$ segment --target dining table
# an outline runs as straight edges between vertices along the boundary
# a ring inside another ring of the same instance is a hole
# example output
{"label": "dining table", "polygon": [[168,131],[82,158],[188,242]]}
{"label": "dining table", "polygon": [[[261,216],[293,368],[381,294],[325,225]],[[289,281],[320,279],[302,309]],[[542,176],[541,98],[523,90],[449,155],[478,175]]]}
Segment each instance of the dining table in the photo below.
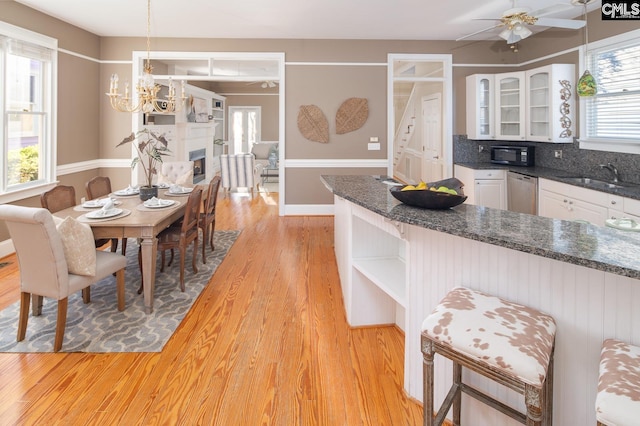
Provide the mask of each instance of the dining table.
{"label": "dining table", "polygon": [[145,312],[149,314],[153,312],[157,250],[157,235],[184,215],[189,194],[188,189],[179,193],[159,188],[157,198],[161,200],[170,200],[174,203],[164,202],[171,205],[155,205],[147,208],[136,191],[115,191],[107,197],[114,203],[114,208],[120,210],[119,214],[108,217],[100,217],[100,208],[86,202],[57,212],[53,215],[63,218],[70,216],[90,226],[96,239],[112,239],[135,238],[139,240],[141,251],[141,261]]}

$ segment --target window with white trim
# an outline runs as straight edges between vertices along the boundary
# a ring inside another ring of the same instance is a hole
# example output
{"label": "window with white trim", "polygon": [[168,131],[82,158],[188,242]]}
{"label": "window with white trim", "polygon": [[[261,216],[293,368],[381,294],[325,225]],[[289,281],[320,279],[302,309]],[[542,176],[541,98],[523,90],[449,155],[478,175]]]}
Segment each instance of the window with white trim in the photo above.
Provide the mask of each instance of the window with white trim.
{"label": "window with white trim", "polygon": [[580,147],[585,148],[621,152],[640,153],[640,31],[631,32],[590,44],[586,57],[586,67],[597,81],[597,93],[594,97],[581,98]]}
{"label": "window with white trim", "polygon": [[[0,195],[25,193],[24,197],[32,195],[24,192],[52,182],[55,178],[55,143],[53,119],[55,96],[54,77],[56,69],[57,41],[48,37],[4,23],[0,22],[0,81],[2,85],[2,97],[0,101],[1,153],[3,166],[0,172]],[[24,198],[16,195],[13,199]]]}

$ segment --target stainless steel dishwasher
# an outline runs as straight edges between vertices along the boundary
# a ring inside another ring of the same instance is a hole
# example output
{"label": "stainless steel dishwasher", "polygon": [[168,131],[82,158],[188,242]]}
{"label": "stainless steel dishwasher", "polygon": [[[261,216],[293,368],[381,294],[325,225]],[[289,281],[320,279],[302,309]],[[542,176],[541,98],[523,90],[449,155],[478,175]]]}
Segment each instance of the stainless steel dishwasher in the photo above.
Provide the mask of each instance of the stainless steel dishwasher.
{"label": "stainless steel dishwasher", "polygon": [[507,175],[507,200],[508,210],[516,212],[525,213],[535,215],[537,214],[537,178],[525,175],[520,173],[509,171]]}

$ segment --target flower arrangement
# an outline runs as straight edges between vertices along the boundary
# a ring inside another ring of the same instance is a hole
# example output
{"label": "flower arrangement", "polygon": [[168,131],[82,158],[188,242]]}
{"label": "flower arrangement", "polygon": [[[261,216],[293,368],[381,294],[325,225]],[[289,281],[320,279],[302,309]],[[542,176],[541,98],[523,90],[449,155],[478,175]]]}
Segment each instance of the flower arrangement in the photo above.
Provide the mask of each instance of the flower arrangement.
{"label": "flower arrangement", "polygon": [[153,176],[158,173],[157,164],[163,162],[163,156],[169,155],[171,152],[168,148],[168,142],[164,135],[154,132],[147,128],[145,128],[124,138],[117,146],[118,147],[132,142],[138,154],[132,161],[131,166],[132,170],[138,164],[142,166],[145,179],[145,183],[147,187],[153,187]]}

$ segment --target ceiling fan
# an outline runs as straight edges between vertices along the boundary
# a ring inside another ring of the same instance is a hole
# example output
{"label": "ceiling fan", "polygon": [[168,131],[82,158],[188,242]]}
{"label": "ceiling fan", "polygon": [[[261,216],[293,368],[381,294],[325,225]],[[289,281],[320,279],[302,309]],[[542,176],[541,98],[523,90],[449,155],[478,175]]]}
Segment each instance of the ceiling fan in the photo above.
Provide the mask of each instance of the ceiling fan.
{"label": "ceiling fan", "polygon": [[581,28],[585,25],[585,21],[581,20],[550,18],[546,18],[546,16],[572,8],[573,4],[559,4],[533,11],[528,8],[517,7],[517,1],[513,0],[511,9],[506,10],[499,18],[476,18],[479,20],[490,20],[499,21],[496,25],[464,36],[455,40],[457,41],[462,40],[481,33],[492,30],[496,28],[505,27],[498,35],[509,44],[516,43],[521,40],[528,37],[533,33],[528,26],[540,26],[573,29],[577,29]]}

